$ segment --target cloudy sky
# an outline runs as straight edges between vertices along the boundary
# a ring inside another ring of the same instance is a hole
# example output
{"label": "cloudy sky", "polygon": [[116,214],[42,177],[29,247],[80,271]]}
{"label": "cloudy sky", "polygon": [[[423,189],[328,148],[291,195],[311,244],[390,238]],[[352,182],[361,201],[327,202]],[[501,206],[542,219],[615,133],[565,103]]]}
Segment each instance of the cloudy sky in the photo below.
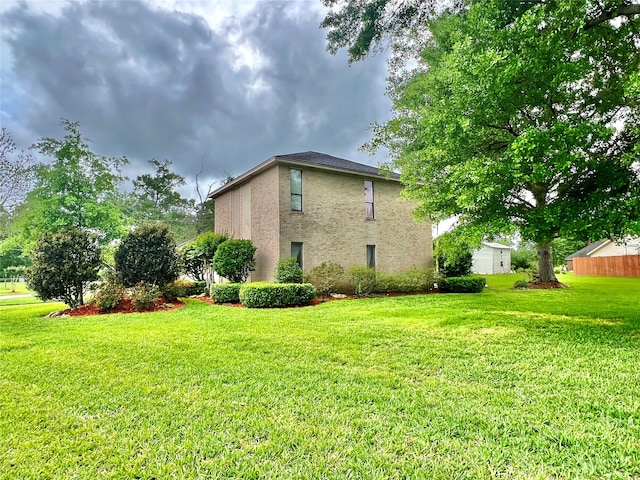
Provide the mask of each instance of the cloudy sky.
{"label": "cloudy sky", "polygon": [[373,165],[386,160],[383,154],[372,158],[357,149],[370,138],[369,125],[389,118],[389,102],[384,96],[386,69],[385,59],[377,56],[349,67],[344,51],[335,57],[326,52],[325,32],[318,27],[325,13],[319,0],[260,0],[256,1],[196,0],[114,0],[108,1],[0,0],[0,125],[7,128],[22,149],[44,136],[61,137],[60,118],[80,122],[83,134],[92,140],[94,152],[111,156],[125,155],[130,159],[129,177],[141,173],[151,158],[172,160],[175,171],[192,180],[203,160],[207,181],[237,175],[273,155],[314,150]]}

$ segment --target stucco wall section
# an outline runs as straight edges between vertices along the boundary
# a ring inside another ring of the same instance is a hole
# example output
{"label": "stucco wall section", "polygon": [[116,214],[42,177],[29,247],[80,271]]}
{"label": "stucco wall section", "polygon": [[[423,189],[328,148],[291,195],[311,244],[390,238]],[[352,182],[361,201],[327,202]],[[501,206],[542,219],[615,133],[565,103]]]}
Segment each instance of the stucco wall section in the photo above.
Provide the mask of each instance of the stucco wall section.
{"label": "stucco wall section", "polygon": [[[347,268],[353,265],[366,265],[366,245],[376,245],[376,268],[388,272],[398,272],[414,266],[432,266],[431,226],[428,222],[418,223],[412,217],[414,204],[400,199],[401,186],[399,182],[307,168],[295,167],[302,170],[303,212],[292,212],[290,208],[290,197],[289,166],[279,166],[280,201],[280,257],[289,256],[291,242],[303,242],[304,268],[306,273],[324,261],[336,262]],[[369,220],[365,218],[364,179],[373,180],[375,219]]]}

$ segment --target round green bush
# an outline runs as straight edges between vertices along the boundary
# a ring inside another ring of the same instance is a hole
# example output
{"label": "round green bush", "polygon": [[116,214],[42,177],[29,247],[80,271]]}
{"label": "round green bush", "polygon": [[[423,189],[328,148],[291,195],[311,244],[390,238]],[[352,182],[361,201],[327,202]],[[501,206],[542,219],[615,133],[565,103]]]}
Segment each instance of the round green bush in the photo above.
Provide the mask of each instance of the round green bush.
{"label": "round green bush", "polygon": [[250,240],[242,239],[229,239],[220,244],[217,248],[213,260],[213,268],[219,275],[227,279],[232,283],[241,283],[246,281],[250,272],[255,270],[255,257],[256,248]]}
{"label": "round green bush", "polygon": [[275,277],[277,283],[303,283],[303,271],[297,261],[294,257],[281,258],[276,264]]}

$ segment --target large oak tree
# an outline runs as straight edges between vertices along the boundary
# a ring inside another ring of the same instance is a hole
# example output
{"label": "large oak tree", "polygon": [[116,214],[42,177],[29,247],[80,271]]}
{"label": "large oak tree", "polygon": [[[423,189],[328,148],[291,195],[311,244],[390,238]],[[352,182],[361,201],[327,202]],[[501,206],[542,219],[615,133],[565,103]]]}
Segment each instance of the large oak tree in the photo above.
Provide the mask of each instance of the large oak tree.
{"label": "large oak tree", "polygon": [[[436,220],[457,215],[459,229],[472,235],[505,233],[516,226],[524,240],[534,241],[538,249],[540,277],[543,281],[555,280],[550,246],[556,237],[593,239],[618,237],[639,229],[640,207],[639,150],[640,122],[640,63],[638,5],[610,1],[593,4],[576,0],[536,2],[476,1],[454,13],[435,13],[423,24],[428,34],[417,69],[403,79],[389,84],[395,115],[387,124],[377,127],[370,148],[389,147],[393,167],[400,168],[408,195],[421,201],[418,213]],[[391,31],[396,42],[402,40],[399,32]]]}

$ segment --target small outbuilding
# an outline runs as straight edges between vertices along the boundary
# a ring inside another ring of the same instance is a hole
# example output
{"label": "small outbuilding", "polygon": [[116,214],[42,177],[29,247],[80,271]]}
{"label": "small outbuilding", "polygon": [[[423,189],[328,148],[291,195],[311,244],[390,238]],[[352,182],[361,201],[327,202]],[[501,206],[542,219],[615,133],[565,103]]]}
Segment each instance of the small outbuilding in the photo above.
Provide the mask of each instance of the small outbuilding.
{"label": "small outbuilding", "polygon": [[511,270],[511,247],[503,244],[487,242],[482,242],[481,248],[475,251],[472,256],[472,265],[471,269],[473,273],[484,274],[496,274],[509,273]]}

